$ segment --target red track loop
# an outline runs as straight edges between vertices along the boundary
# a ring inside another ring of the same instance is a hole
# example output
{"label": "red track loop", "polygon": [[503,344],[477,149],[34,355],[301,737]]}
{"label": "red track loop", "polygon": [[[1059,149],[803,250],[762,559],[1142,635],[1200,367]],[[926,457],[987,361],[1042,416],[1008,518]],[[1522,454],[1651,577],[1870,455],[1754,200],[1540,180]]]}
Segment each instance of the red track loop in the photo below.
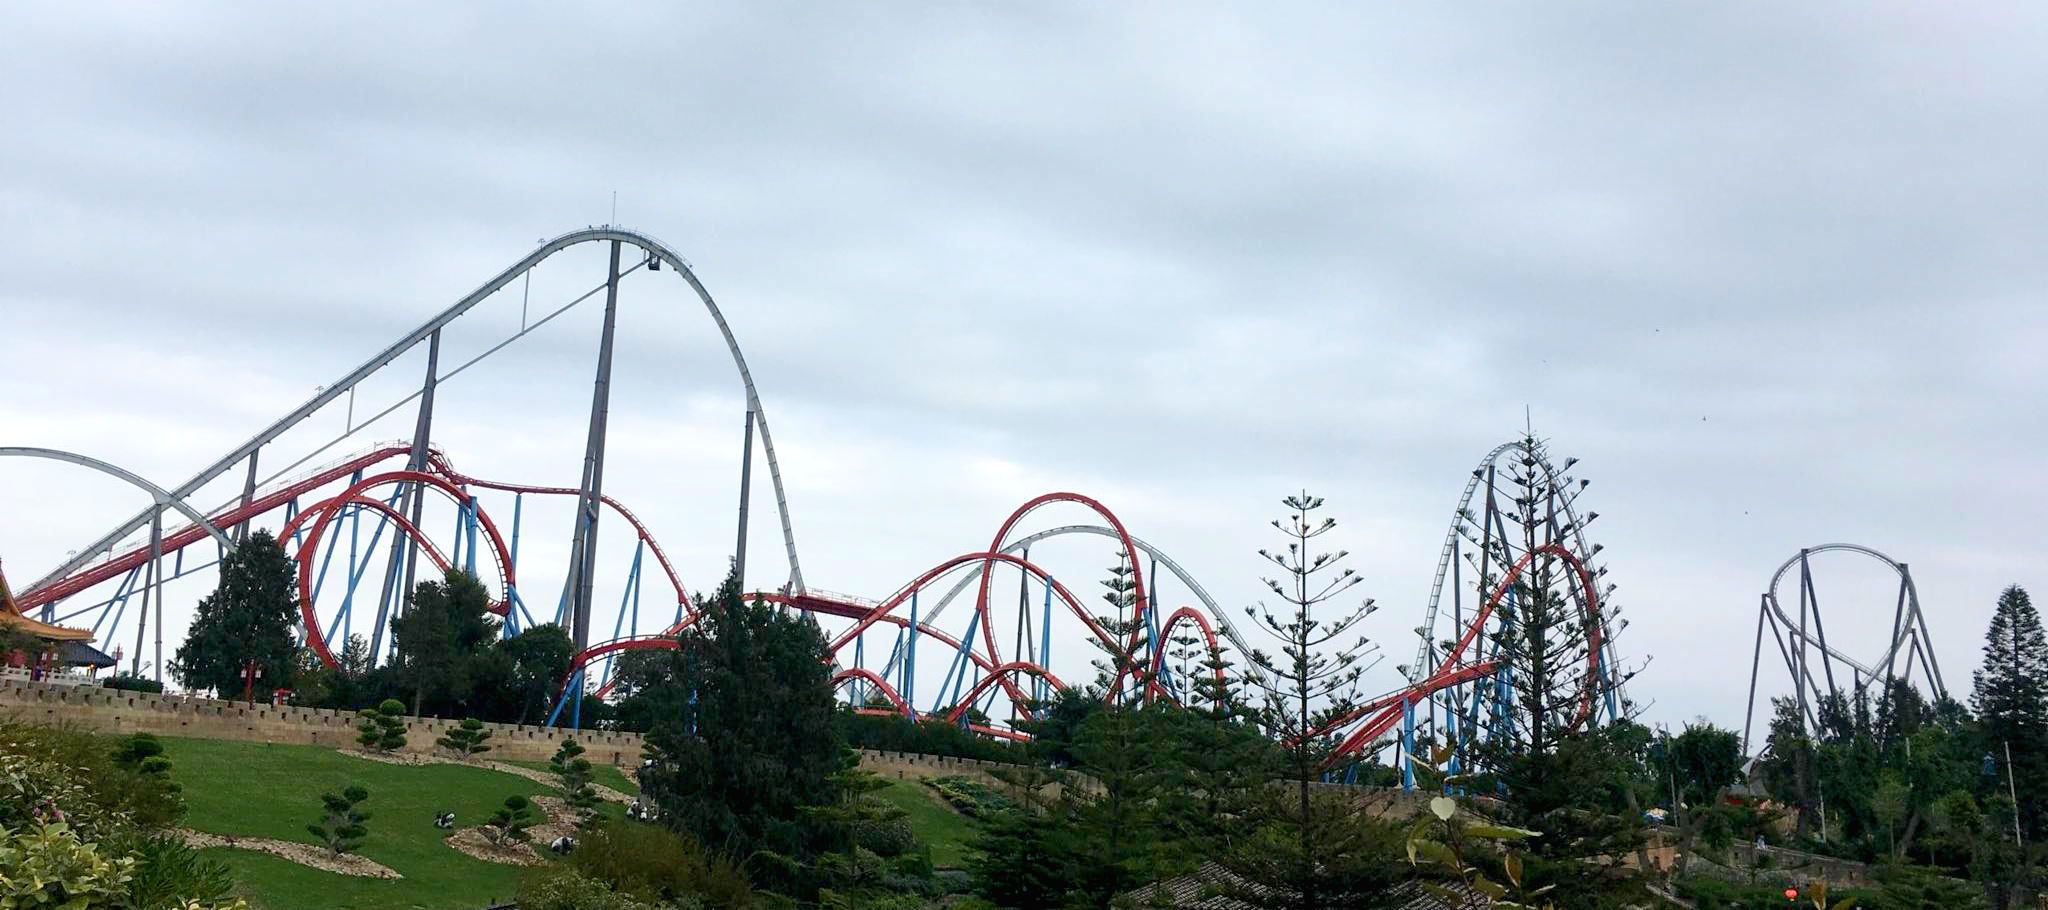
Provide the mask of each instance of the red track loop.
{"label": "red track loop", "polygon": [[[420,530],[379,501],[361,495],[364,490],[387,483],[412,482],[441,492],[459,504],[473,502],[474,498],[440,475],[421,471],[402,470],[373,475],[355,483],[338,495],[298,514],[278,533],[279,540],[287,540],[308,517],[317,515],[298,554],[300,609],[307,630],[306,643],[330,669],[339,666],[320,629],[312,598],[311,574],[318,543],[327,526],[345,504],[366,504],[392,515],[400,529],[428,551],[438,567],[445,572],[450,566]],[[506,591],[515,586],[512,563],[502,538],[486,512],[480,507],[475,510],[477,520],[491,544]],[[509,608],[503,593],[488,607],[493,614],[504,615]]]}
{"label": "red track loop", "polygon": [[[1175,626],[1183,620],[1193,623],[1201,632],[1205,640],[1208,653],[1213,656],[1220,651],[1219,642],[1208,619],[1199,611],[1184,605],[1169,616],[1160,628],[1159,640],[1154,643],[1149,678],[1156,681],[1160,676],[1165,654],[1165,643],[1170,640]],[[1226,677],[1221,664],[1214,668],[1214,677],[1219,686],[1226,684]]]}
{"label": "red track loop", "polygon": [[[1042,495],[1027,502],[1014,511],[999,529],[983,561],[976,603],[987,654],[993,660],[1000,660],[1000,654],[993,635],[993,624],[989,608],[992,562],[999,556],[1010,533],[1018,522],[1041,506],[1056,502],[1075,502],[1095,512],[1107,522],[1116,533],[1129,567],[1134,585],[1134,611],[1132,636],[1124,647],[1124,653],[1135,653],[1138,641],[1138,633],[1147,625],[1146,614],[1149,602],[1144,584],[1144,574],[1138,562],[1138,550],[1119,519],[1097,500],[1081,494],[1069,492],[1055,492]],[[1116,647],[1084,611],[1075,606],[1077,611],[1097,634],[1114,651]],[[1122,688],[1125,670],[1121,670],[1109,689],[1111,695]],[[1157,693],[1156,682],[1147,687],[1147,698]],[[1006,683],[1005,688],[1014,694],[1014,686]]]}
{"label": "red track loop", "polygon": [[1325,736],[1371,714],[1375,717],[1341,741],[1331,760],[1355,753],[1400,722],[1408,707],[1436,692],[1491,674],[1497,667],[1497,661],[1485,661],[1458,667],[1465,652],[1483,631],[1488,619],[1519,577],[1538,555],[1556,557],[1569,565],[1583,597],[1589,651],[1586,671],[1581,683],[1580,701],[1572,726],[1582,725],[1591,714],[1597,689],[1601,646],[1598,597],[1591,574],[1577,557],[1561,544],[1550,543],[1524,554],[1506,574],[1436,670],[1419,683],[1363,705],[1312,735]]}
{"label": "red track loop", "polygon": [[[988,575],[987,566],[995,561],[1016,565],[1045,582],[1103,645],[1113,650],[1117,647],[1114,638],[1094,620],[1066,588],[1035,564],[1011,554],[990,551],[957,556],[930,569],[886,601],[870,610],[852,627],[832,641],[827,648],[834,654],[868,628],[906,602],[911,592],[919,590],[937,578],[960,566],[979,561],[984,565],[983,580],[985,585]],[[999,652],[987,632],[989,621],[985,602],[979,608],[987,651],[983,668],[992,672],[992,665],[998,665]],[[1027,700],[1025,694],[1008,675],[997,677],[1014,704]]]}

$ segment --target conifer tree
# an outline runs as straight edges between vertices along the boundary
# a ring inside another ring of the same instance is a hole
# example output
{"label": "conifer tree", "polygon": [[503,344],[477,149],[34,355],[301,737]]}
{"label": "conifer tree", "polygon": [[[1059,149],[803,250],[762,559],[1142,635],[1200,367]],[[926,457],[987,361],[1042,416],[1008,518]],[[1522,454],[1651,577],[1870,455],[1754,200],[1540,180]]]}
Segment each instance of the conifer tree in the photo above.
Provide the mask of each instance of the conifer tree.
{"label": "conifer tree", "polygon": [[1253,884],[1230,895],[1257,906],[1307,910],[1372,906],[1384,899],[1392,883],[1386,856],[1367,855],[1369,829],[1361,802],[1347,795],[1311,794],[1336,743],[1331,726],[1350,714],[1370,647],[1363,635],[1348,643],[1358,623],[1376,609],[1370,597],[1354,606],[1338,604],[1363,579],[1352,569],[1340,567],[1348,551],[1311,553],[1312,542],[1336,528],[1335,519],[1314,517],[1325,501],[1305,491],[1282,500],[1290,514],[1272,523],[1287,539],[1285,552],[1258,551],[1281,570],[1281,576],[1263,580],[1284,607],[1247,610],[1280,645],[1277,657],[1253,650],[1248,678],[1262,704],[1256,716],[1267,735],[1282,745],[1281,769],[1290,786],[1264,788],[1261,810],[1265,826],[1235,846],[1225,862],[1238,877]]}
{"label": "conifer tree", "polygon": [[221,560],[217,588],[200,602],[186,638],[176,652],[169,668],[179,681],[191,689],[212,689],[224,697],[239,697],[249,685],[251,668],[261,673],[261,687],[290,688],[298,667],[294,629],[299,621],[294,563],[267,530],[257,530]]}
{"label": "conifer tree", "polygon": [[743,600],[738,578],[730,573],[715,595],[699,603],[700,620],[683,633],[677,650],[665,654],[661,672],[648,677],[640,694],[661,706],[646,742],[648,763],[639,773],[643,794],[660,809],[662,822],[693,834],[710,847],[746,857],[762,849],[793,857],[805,849],[811,834],[798,816],[800,807],[825,805],[836,797],[832,775],[839,768],[841,744],[825,640],[815,621],[805,614]]}
{"label": "conifer tree", "polygon": [[[2037,842],[2048,829],[2048,809],[2037,786],[2029,788],[2025,783],[2042,781],[2048,773],[2048,649],[2039,615],[2025,590],[2015,584],[2002,591],[1986,637],[1983,666],[1975,675],[1971,704],[1978,717],[1984,741],[1999,768],[2020,784],[2010,788],[2017,791],[2024,841]],[[2010,748],[2011,763],[2006,762],[2005,749]]]}

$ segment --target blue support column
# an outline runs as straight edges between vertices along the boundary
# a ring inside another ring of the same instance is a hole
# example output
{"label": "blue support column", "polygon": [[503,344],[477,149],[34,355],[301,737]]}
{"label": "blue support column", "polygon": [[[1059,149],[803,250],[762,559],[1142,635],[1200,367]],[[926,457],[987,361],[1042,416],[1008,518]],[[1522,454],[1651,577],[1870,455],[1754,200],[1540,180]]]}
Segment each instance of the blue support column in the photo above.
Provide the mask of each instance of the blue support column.
{"label": "blue support column", "polygon": [[899,688],[903,701],[914,709],[915,682],[916,678],[915,667],[916,646],[920,637],[918,630],[918,592],[913,589],[910,600],[910,624],[905,631],[905,657],[902,682]]}
{"label": "blue support column", "polygon": [[[1050,627],[1051,623],[1053,590],[1050,579],[1044,579],[1045,592],[1041,626],[1041,646],[1038,654],[1040,666],[1049,669],[1052,665]],[[1042,677],[1036,677],[1036,690],[1041,701],[1051,696],[1049,683]]]}

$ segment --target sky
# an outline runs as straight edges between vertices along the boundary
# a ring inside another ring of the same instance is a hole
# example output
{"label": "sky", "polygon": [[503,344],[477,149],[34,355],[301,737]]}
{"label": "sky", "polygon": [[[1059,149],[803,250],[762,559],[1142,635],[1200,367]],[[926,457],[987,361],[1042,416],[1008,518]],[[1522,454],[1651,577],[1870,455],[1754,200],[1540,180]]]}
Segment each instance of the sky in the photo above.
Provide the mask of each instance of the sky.
{"label": "sky", "polygon": [[[1011,508],[1055,489],[1092,494],[1190,571],[1230,611],[1257,603],[1281,497],[1306,488],[1326,498],[1385,654],[1372,687],[1392,688],[1413,649],[1446,527],[1474,464],[1529,425],[1592,483],[1583,500],[1630,624],[1616,641],[1648,721],[1742,723],[1759,593],[1802,546],[1854,541],[1909,563],[1951,693],[1966,695],[1994,600],[2006,584],[2044,586],[2041,448],[2048,265],[2048,63],[2039,8],[1885,3],[1373,9],[1275,4],[604,5],[358,4],[319,8],[223,5],[21,5],[0,37],[0,444],[69,448],[173,486],[554,235],[614,222],[658,236],[690,261],[742,345],[771,423],[807,583],[877,598],[947,557],[983,549]],[[667,272],[623,283],[605,486],[654,530],[690,591],[712,587],[732,550],[744,400],[730,359],[700,304]],[[446,383],[433,439],[475,477],[574,486],[590,404],[601,295]],[[21,587],[145,503],[119,483],[68,465],[9,458],[0,468],[0,561]],[[603,280],[602,248],[567,251],[450,328],[443,363],[466,359]],[[1815,560],[1833,640],[1873,657],[1888,636],[1894,587],[1878,562],[1833,555]],[[568,520],[537,504],[525,530],[522,591],[559,586]],[[747,581],[771,588],[788,571],[758,463]],[[1095,539],[1063,541],[1041,560],[1088,599],[1115,551]],[[416,350],[361,388],[357,416],[403,398],[424,370]],[[631,540],[603,524],[602,602],[623,604]],[[412,432],[409,406],[312,458],[306,467]],[[337,435],[351,417],[332,407],[288,438],[296,459]],[[204,583],[169,585],[169,652]],[[1026,521],[1034,529],[1091,518],[1061,506]],[[198,496],[210,508],[237,492],[233,473]],[[1789,690],[1767,661],[1764,694]]]}

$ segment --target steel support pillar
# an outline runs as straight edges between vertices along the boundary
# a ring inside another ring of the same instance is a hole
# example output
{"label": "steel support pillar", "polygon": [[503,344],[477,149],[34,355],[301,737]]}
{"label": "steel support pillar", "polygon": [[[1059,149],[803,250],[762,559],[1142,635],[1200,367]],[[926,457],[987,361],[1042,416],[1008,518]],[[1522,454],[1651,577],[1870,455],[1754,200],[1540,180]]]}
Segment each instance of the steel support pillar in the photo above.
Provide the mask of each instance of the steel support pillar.
{"label": "steel support pillar", "polygon": [[752,448],[756,418],[755,412],[750,406],[746,412],[740,478],[737,539],[733,564],[733,573],[740,583],[741,591],[745,590],[745,576]]}
{"label": "steel support pillar", "polygon": [[[606,297],[583,472],[583,483],[579,493],[578,516],[581,532],[578,536],[579,551],[574,554],[576,589],[572,604],[572,636],[579,652],[589,646],[589,626],[593,603],[594,565],[596,557],[608,412],[609,390],[615,335],[621,243],[614,240],[611,244]],[[577,691],[579,721],[581,689]]]}

